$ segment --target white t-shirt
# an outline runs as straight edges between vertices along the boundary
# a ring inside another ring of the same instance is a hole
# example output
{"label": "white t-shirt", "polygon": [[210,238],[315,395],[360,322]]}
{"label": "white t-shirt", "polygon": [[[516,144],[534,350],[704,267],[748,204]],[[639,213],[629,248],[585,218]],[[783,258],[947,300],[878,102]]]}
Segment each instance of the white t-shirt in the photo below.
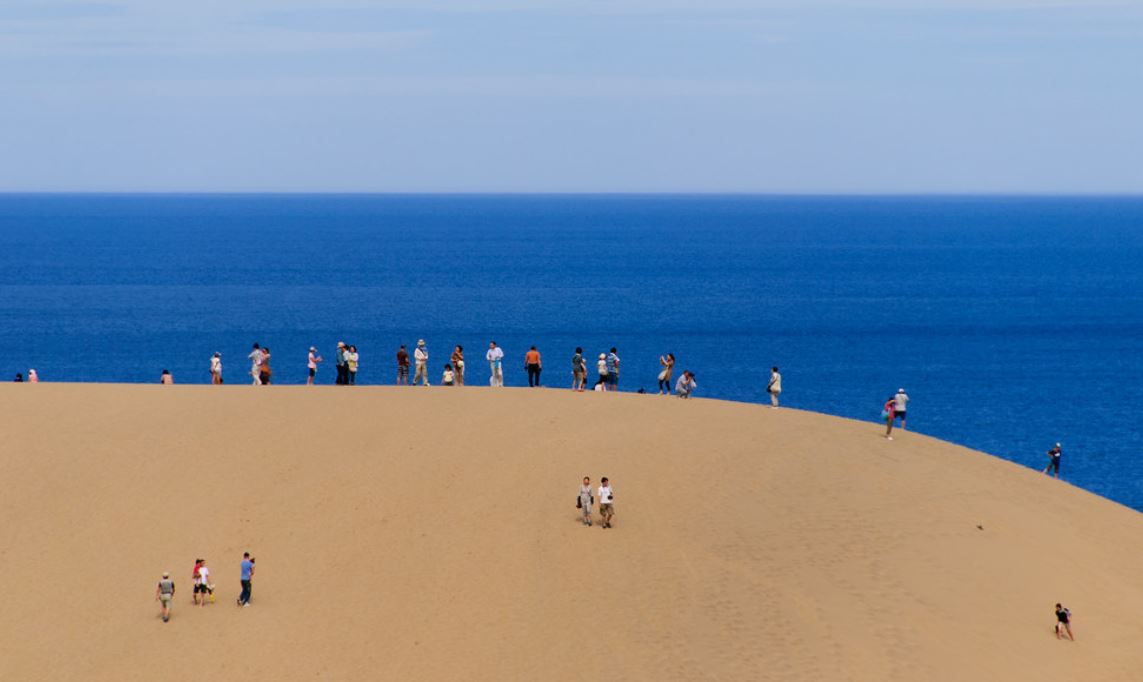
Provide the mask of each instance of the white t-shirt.
{"label": "white t-shirt", "polygon": [[486,359],[491,363],[499,363],[502,359],[504,355],[503,351],[500,347],[496,347],[488,350],[486,354]]}
{"label": "white t-shirt", "polygon": [[317,365],[315,355],[312,351],[308,355],[308,362],[307,367],[310,369],[316,369]]}
{"label": "white t-shirt", "polygon": [[425,364],[427,361],[429,356],[427,350],[419,346],[414,352],[414,356],[416,364]]}
{"label": "white t-shirt", "polygon": [[443,373],[443,381],[447,383],[452,383],[454,380],[454,374],[453,370],[445,370]]}
{"label": "white t-shirt", "polygon": [[781,388],[781,377],[780,373],[776,372],[772,372],[770,380],[769,387],[770,391],[774,393],[780,393],[782,389]]}
{"label": "white t-shirt", "polygon": [[221,363],[221,359],[217,357],[212,357],[210,363],[210,372],[216,374],[221,373],[222,369]]}
{"label": "white t-shirt", "polygon": [[612,504],[612,489],[610,485],[606,486],[601,485],[598,489],[598,497],[601,504]]}
{"label": "white t-shirt", "polygon": [[907,402],[909,401],[909,397],[904,393],[899,393],[895,395],[895,413],[907,412]]}
{"label": "white t-shirt", "polygon": [[198,572],[198,583],[201,585],[209,585],[209,576],[210,572],[208,568],[204,565],[199,567]]}
{"label": "white t-shirt", "polygon": [[605,359],[602,359],[597,362],[598,372],[601,375],[608,375],[607,363]]}

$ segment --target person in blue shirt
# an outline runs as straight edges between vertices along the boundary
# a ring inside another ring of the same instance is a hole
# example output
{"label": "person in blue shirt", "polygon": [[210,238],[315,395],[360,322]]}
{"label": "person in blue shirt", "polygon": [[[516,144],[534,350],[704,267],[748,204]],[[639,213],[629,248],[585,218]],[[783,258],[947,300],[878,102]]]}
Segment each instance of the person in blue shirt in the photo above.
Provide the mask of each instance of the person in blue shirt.
{"label": "person in blue shirt", "polygon": [[239,606],[248,606],[251,598],[252,586],[252,579],[255,567],[255,560],[250,556],[249,552],[245,552],[241,564],[240,578],[242,590],[237,602]]}
{"label": "person in blue shirt", "polygon": [[608,371],[607,389],[613,391],[617,391],[618,387],[620,363],[620,359],[617,354],[617,349],[613,346],[606,358],[606,363]]}

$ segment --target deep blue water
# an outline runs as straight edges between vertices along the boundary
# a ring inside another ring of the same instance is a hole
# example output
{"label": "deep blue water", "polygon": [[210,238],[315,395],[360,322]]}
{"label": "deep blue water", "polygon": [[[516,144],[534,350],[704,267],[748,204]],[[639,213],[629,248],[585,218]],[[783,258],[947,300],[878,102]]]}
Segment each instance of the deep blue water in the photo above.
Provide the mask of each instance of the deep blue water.
{"label": "deep blue water", "polygon": [[761,402],[770,364],[782,366],[786,405],[874,421],[888,395],[902,385],[912,395],[910,428],[1040,468],[1053,441],[1063,441],[1065,479],[1143,510],[1143,441],[1138,418],[1143,402],[1143,198],[843,198],[560,196],[5,196],[0,197],[0,370],[11,376],[34,366],[44,380],[154,382],[167,367],[179,383],[206,382],[209,355],[222,350],[229,383],[243,382],[248,349],[255,340],[272,347],[277,383],[304,382],[306,349],[316,344],[327,358],[318,381],[331,384],[333,347],[338,339],[357,344],[361,357],[360,383],[392,383],[396,347],[424,337],[434,355],[434,382],[454,343],[468,350],[471,384],[487,384],[482,352],[493,338],[508,352],[506,383],[523,385],[522,354],[533,343],[544,353],[546,384],[568,385],[570,355],[577,344],[594,354],[616,345],[623,360],[622,389],[654,388],[659,354],[670,351],[697,374],[700,395]]}

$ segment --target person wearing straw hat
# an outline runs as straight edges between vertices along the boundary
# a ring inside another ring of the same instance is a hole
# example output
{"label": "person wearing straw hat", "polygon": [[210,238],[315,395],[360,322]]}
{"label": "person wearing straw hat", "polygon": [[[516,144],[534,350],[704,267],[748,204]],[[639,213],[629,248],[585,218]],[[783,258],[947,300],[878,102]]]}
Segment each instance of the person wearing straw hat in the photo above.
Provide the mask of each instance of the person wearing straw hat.
{"label": "person wearing straw hat", "polygon": [[419,380],[423,381],[423,385],[427,387],[431,385],[428,375],[427,364],[429,357],[425,341],[420,339],[414,352],[414,362],[415,366],[414,375],[412,383],[416,385]]}
{"label": "person wearing straw hat", "polygon": [[161,616],[164,623],[169,621],[171,605],[175,591],[175,584],[170,578],[169,572],[162,572],[162,578],[158,583],[156,590],[156,600],[160,602],[161,606]]}
{"label": "person wearing straw hat", "polygon": [[313,385],[315,380],[317,365],[323,361],[322,357],[318,355],[316,347],[311,346],[308,353],[307,368],[308,370],[307,385]]}

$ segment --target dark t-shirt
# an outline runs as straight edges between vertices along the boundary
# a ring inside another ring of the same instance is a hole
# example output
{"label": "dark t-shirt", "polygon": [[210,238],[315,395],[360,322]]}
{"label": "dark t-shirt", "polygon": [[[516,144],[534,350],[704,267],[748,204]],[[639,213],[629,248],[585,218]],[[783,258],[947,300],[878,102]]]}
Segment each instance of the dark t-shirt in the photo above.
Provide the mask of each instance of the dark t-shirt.
{"label": "dark t-shirt", "polygon": [[1062,609],[1056,611],[1057,618],[1060,623],[1068,623],[1070,615],[1067,609]]}
{"label": "dark t-shirt", "polygon": [[402,349],[397,352],[397,361],[399,366],[409,366],[409,356],[407,352]]}
{"label": "dark t-shirt", "polygon": [[575,354],[571,360],[573,372],[580,372],[584,371],[583,358],[582,354]]}

